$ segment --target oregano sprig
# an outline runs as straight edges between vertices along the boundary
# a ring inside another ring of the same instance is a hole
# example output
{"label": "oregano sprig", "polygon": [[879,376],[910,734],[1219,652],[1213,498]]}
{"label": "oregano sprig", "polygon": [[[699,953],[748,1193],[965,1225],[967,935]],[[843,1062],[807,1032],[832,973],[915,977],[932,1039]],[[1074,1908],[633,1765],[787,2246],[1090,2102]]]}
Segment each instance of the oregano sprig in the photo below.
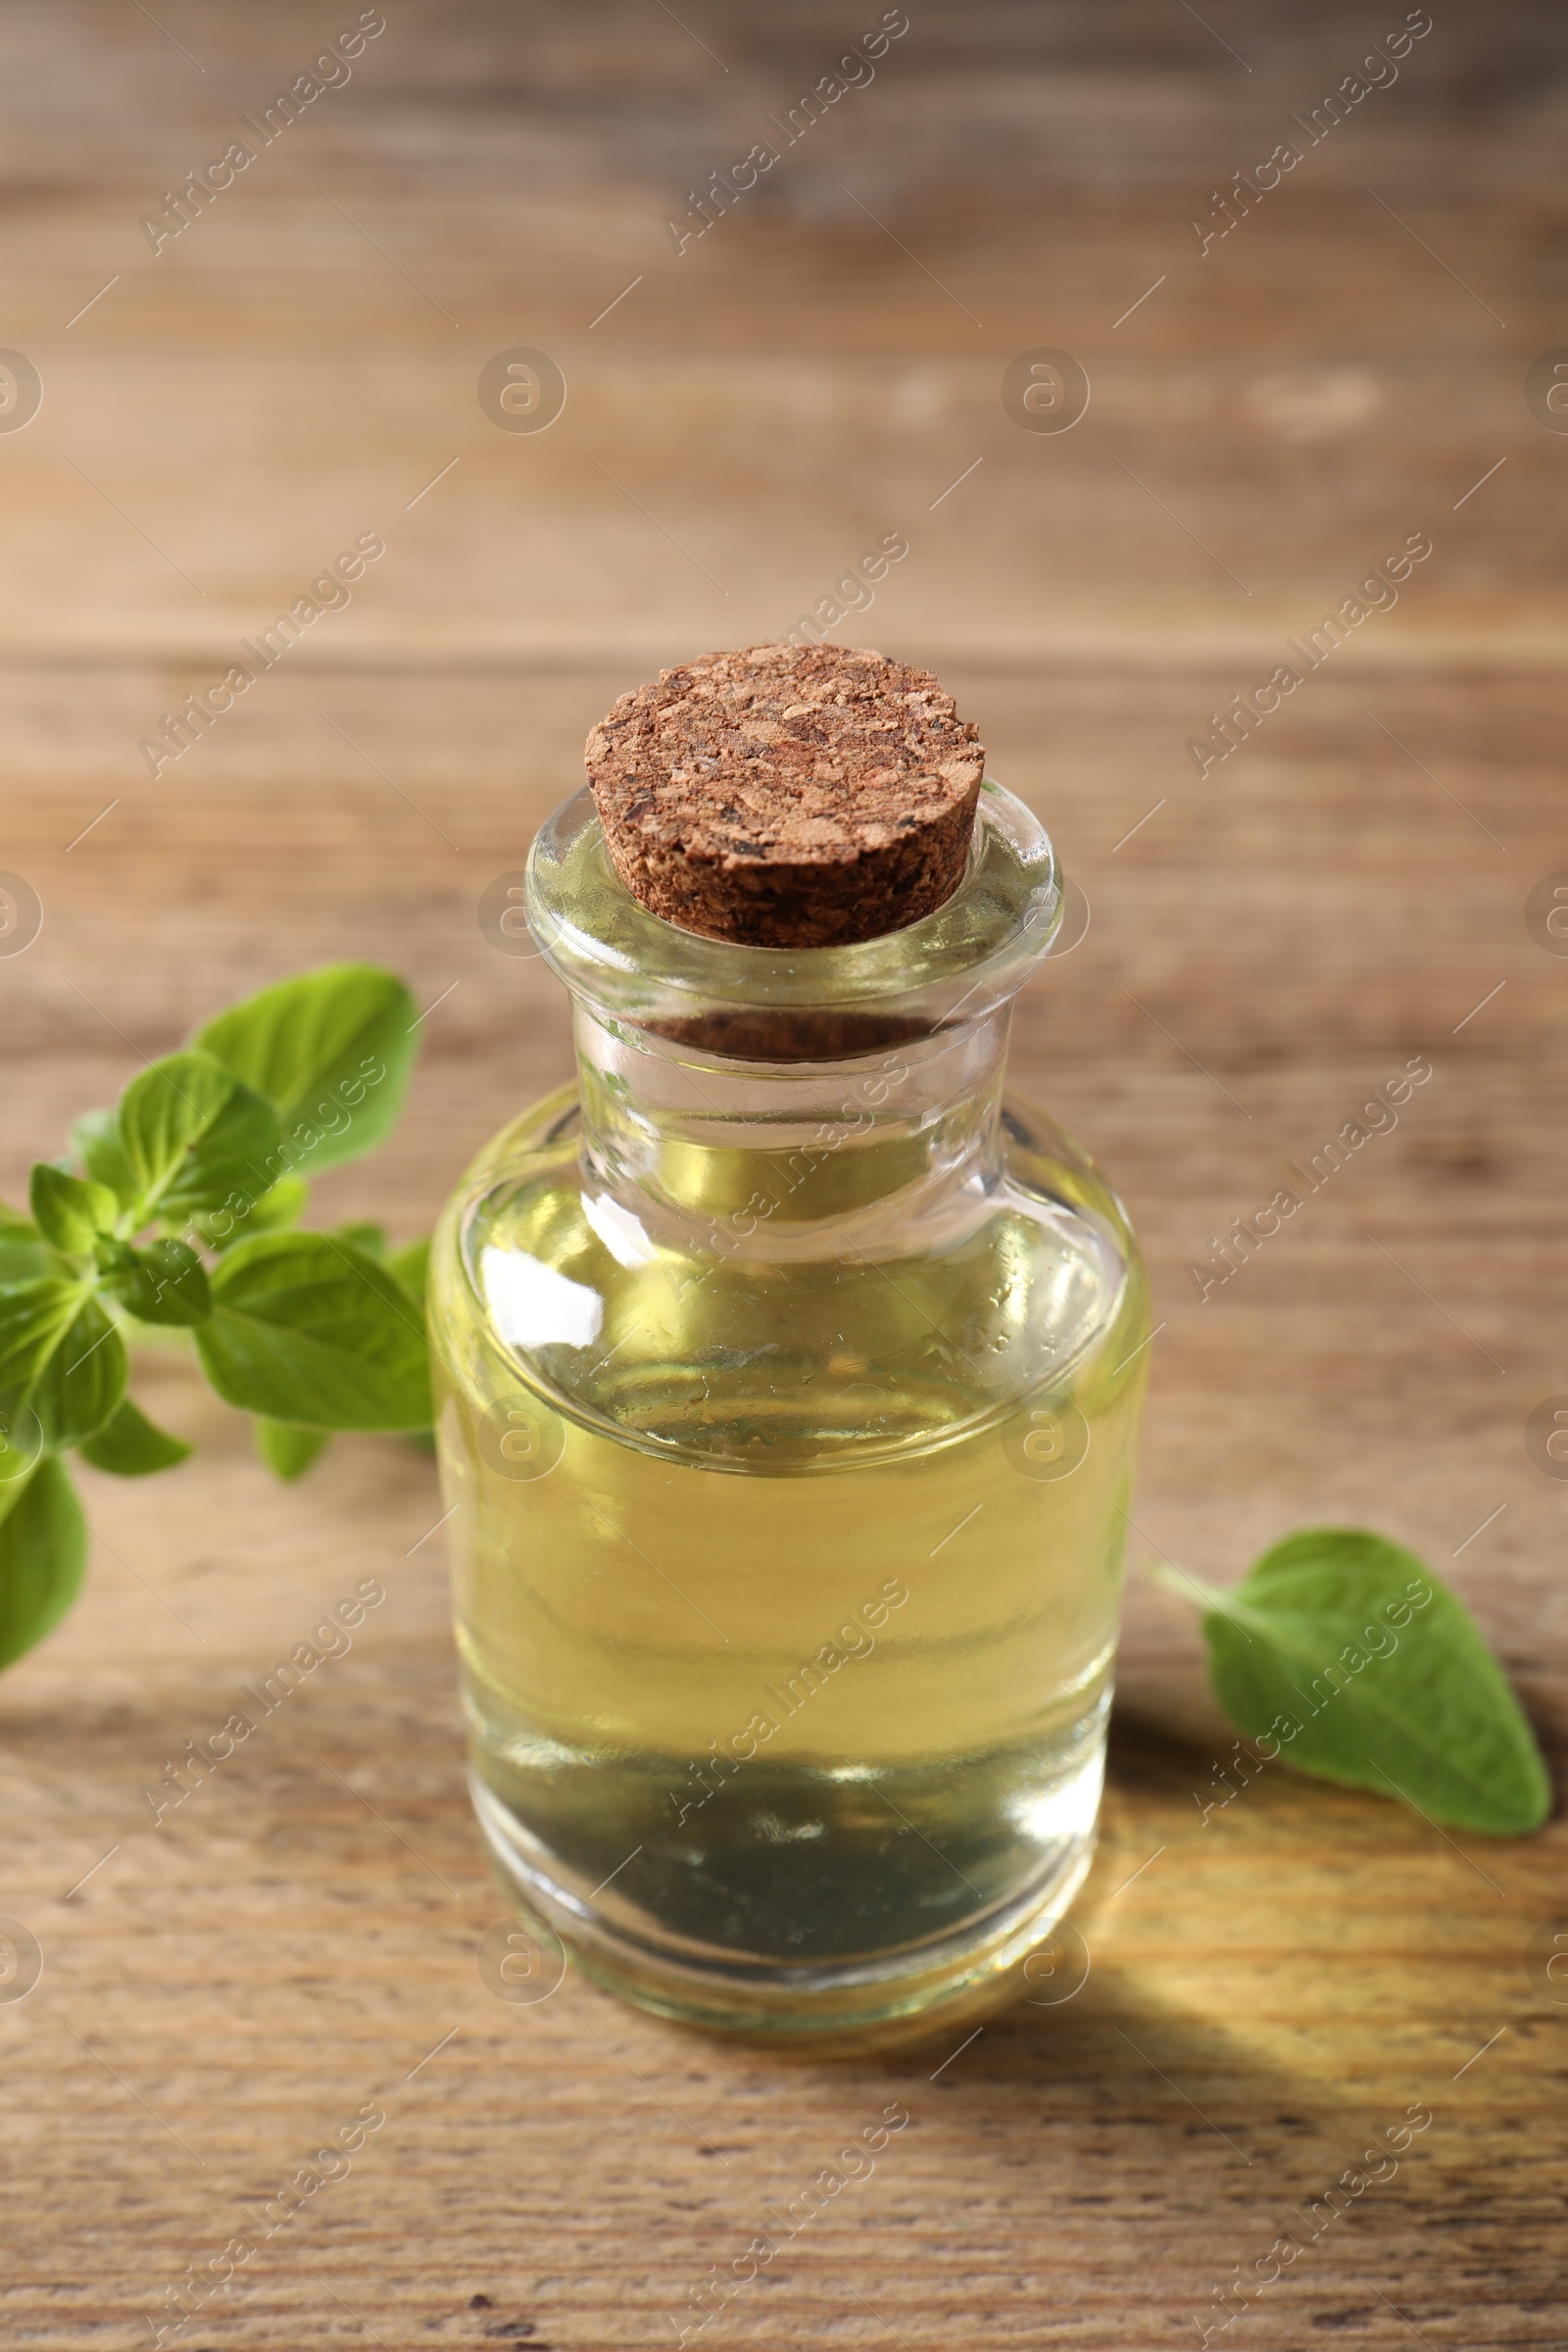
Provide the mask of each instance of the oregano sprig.
{"label": "oregano sprig", "polygon": [[156,1426],[127,1395],[128,1344],[159,1329],[188,1332],[197,1361],[220,1396],[253,1415],[259,1453],[281,1479],[303,1475],[335,1429],[425,1433],[430,1416],[422,1296],[425,1244],[388,1257],[378,1228],[300,1231],[312,1176],[380,1144],[394,1124],[416,1046],[416,1006],[397,976],[367,964],[342,963],[278,982],[207,1021],[184,1050],[152,1062],[129,1083],[115,1109],[88,1112],[73,1126],[70,1152],[31,1169],[27,1212],[0,1205],[0,1666],[12,1661],[47,1632],[75,1598],[86,1553],[82,1517],[62,1456],[74,1448],[99,1470],[136,1477],[177,1466],[192,1448]]}

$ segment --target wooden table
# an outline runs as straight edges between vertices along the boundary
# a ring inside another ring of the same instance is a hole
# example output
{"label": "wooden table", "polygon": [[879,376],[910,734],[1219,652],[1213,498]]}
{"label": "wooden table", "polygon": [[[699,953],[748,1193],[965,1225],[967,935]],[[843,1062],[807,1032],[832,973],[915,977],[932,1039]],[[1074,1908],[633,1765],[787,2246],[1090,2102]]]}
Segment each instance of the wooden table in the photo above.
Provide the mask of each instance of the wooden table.
{"label": "wooden table", "polygon": [[[995,772],[1045,812],[1094,911],[1089,936],[1023,1002],[1015,1070],[1111,1168],[1151,1252],[1160,1318],[1137,1544],[1224,1580],[1296,1525],[1364,1522],[1415,1545],[1473,1604],[1560,1765],[1568,1717],[1563,1491],[1526,1458],[1525,1417],[1568,1378],[1559,1338],[1564,961],[1526,930],[1531,886],[1568,862],[1560,784],[1563,438],[1526,408],[1525,369],[1568,337],[1560,294],[1561,23],[1460,0],[1331,131],[1292,130],[1401,14],[1234,1],[927,10],[709,231],[678,254],[662,222],[833,66],[855,22],[810,3],[460,10],[402,0],[352,67],[157,253],[138,221],[321,53],[318,11],[69,0],[11,18],[6,342],[40,371],[42,410],[1,442],[5,865],[41,894],[43,934],[0,970],[8,1088],[3,1185],[216,1004],[284,970],[348,954],[397,964],[431,1008],[412,1104],[391,1148],[321,1185],[318,1208],[424,1231],[470,1150],[569,1064],[561,993],[479,936],[474,903],[577,778],[581,736],[611,697],[666,659],[782,632],[885,531],[910,548],[844,635],[937,665],[981,726]],[[43,1981],[0,2015],[7,2109],[5,2342],[84,2352],[153,2340],[146,2318],[368,2103],[385,2122],[172,2342],[186,2346],[663,2345],[710,2265],[727,2263],[891,2099],[911,2123],[707,2332],[714,2344],[1152,2347],[1200,2337],[1218,2286],[1254,2262],[1412,2104],[1433,2123],[1226,2336],[1257,2345],[1561,2346],[1567,2011],[1527,1947],[1568,1905],[1562,1825],[1518,1844],[1446,1835],[1395,1806],[1275,1773],[1203,1820],[1231,1736],[1208,1702],[1193,1620],[1134,1577],[1102,1854],[1077,1915],[1094,1966],[1081,1993],[885,2061],[790,2067],[626,2013],[574,1980],[536,2008],[491,1996],[474,1946],[501,1914],[466,1810],[430,1464],[390,1442],[341,1441],[301,1488],[270,1485],[236,1422],[177,1370],[146,1368],[140,1394],[201,1455],[145,1486],[82,1475],[96,1544],[83,1604],[0,1690],[10,1858],[1,1907],[41,1940]],[[1413,1053],[1434,1078],[1242,1277],[1200,1304],[1185,1268]],[[205,740],[153,777],[136,745],[362,531],[387,554]],[[153,1829],[140,1792],[364,1577],[387,1598],[240,1754]],[[1434,553],[1240,750],[1200,778],[1185,744],[1409,533]],[[519,346],[554,357],[568,400],[548,432],[500,431],[475,397],[484,363]],[[1071,432],[1020,430],[997,391],[1016,353],[1072,352],[1093,393]],[[1221,239],[1211,197],[1290,138],[1302,160]]]}

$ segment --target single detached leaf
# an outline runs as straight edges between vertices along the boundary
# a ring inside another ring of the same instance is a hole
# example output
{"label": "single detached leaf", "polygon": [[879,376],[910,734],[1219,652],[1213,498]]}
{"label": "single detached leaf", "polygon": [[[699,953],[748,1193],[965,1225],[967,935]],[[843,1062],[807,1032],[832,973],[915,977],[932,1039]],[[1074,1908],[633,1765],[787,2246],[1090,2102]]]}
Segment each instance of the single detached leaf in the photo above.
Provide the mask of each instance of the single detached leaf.
{"label": "single detached leaf", "polygon": [[431,1410],[422,1316],[392,1274],[368,1254],[326,1235],[292,1232],[255,1236],[222,1257],[211,1278],[214,1315],[196,1329],[196,1343],[207,1376],[224,1400],[269,1418],[326,1429],[408,1430],[427,1425]]}
{"label": "single detached leaf", "polygon": [[253,1423],[258,1454],[280,1481],[291,1482],[303,1476],[314,1463],[327,1443],[329,1433],[322,1429],[303,1427],[257,1416]]}
{"label": "single detached leaf", "polygon": [[123,1205],[128,1205],[136,1197],[136,1184],[122,1146],[115,1111],[99,1109],[87,1112],[74,1121],[69,1133],[73,1151],[90,1178],[107,1186]]}
{"label": "single detached leaf", "polygon": [[59,1460],[45,1455],[26,1476],[0,1489],[0,1668],[11,1663],[35,1644],[69,1609],[79,1591],[86,1555],[86,1532],[68,1474]]}
{"label": "single detached leaf", "polygon": [[54,1247],[69,1255],[89,1254],[98,1236],[112,1230],[120,1209],[116,1194],[103,1184],[65,1173],[49,1163],[35,1163],[29,1178],[29,1200],[36,1230]]}
{"label": "single detached leaf", "polygon": [[273,1103],[280,1119],[287,1167],[311,1176],[380,1144],[394,1124],[416,1047],[416,1008],[403,983],[388,971],[361,963],[341,963],[280,981],[219,1014],[198,1031],[193,1042]]}
{"label": "single detached leaf", "polygon": [[207,1274],[197,1253],[181,1241],[165,1238],[138,1247],[114,1241],[100,1244],[97,1255],[110,1294],[137,1320],[146,1324],[188,1326],[204,1321],[213,1311]]}
{"label": "single detached leaf", "polygon": [[0,1287],[0,1415],[9,1430],[32,1434],[48,1451],[79,1444],[110,1418],[123,1391],[126,1374],[125,1350],[121,1336],[82,1282],[45,1276]]}
{"label": "single detached leaf", "polygon": [[235,1191],[253,1201],[270,1188],[280,1170],[267,1164],[278,1142],[275,1113],[266,1100],[240,1085],[232,1073],[209,1054],[186,1051],[153,1063],[126,1089],[116,1114],[120,1139],[142,1210],[174,1218],[220,1207]]}
{"label": "single detached leaf", "polygon": [[1550,1785],[1531,1729],[1506,1679],[1462,1605],[1412,1553],[1367,1531],[1303,1530],[1270,1548],[1232,1591],[1202,1592],[1209,1607],[1202,1624],[1216,1694],[1228,1715],[1254,1740],[1271,1740],[1285,1760],[1307,1772],[1403,1800],[1438,1821],[1498,1835],[1518,1835],[1539,1828],[1550,1809]]}
{"label": "single detached leaf", "polygon": [[191,1455],[192,1446],[157,1428],[128,1397],[123,1398],[108,1422],[78,1447],[83,1458],[98,1469],[127,1478],[146,1475],[176,1466]]}

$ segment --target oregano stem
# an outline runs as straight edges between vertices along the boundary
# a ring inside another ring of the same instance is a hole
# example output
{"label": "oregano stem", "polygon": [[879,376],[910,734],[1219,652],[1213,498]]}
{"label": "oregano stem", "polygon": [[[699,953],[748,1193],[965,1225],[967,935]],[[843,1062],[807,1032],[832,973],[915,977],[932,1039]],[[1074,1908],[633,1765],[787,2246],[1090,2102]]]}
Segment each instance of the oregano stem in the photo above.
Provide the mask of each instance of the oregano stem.
{"label": "oregano stem", "polygon": [[1202,1582],[1175,1564],[1161,1559],[1152,1559],[1142,1563],[1142,1573],[1158,1587],[1205,1610],[1231,1614],[1231,1606],[1227,1595]]}

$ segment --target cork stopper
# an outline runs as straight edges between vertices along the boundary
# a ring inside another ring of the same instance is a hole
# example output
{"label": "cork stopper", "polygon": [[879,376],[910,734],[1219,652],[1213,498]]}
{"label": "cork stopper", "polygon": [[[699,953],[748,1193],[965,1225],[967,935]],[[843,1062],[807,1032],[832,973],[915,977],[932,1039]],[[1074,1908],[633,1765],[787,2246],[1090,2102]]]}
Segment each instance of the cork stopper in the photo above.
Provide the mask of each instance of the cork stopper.
{"label": "cork stopper", "polygon": [[984,752],[934,675],[866,651],[766,644],[703,656],[621,697],[588,738],[585,762],[608,852],[623,883],[653,912],[689,931],[751,945],[796,950],[857,943],[902,927],[935,910],[954,893],[964,871],[983,771]]}

